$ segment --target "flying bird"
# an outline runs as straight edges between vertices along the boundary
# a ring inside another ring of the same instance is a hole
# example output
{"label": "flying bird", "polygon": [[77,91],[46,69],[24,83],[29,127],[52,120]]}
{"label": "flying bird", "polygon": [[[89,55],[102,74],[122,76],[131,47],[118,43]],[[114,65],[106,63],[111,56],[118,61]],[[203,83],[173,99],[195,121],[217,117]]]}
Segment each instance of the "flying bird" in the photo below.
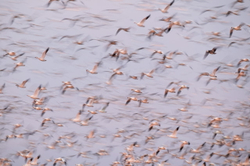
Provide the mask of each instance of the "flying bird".
{"label": "flying bird", "polygon": [[126,32],[129,32],[130,28],[130,27],[126,28],[119,28],[116,33],[116,35],[122,30]]}
{"label": "flying bird", "polygon": [[38,96],[41,90],[41,85],[39,85],[39,86],[35,91],[33,95],[27,95],[33,99],[38,99]]}
{"label": "flying bird", "polygon": [[97,67],[101,64],[99,63],[98,63],[92,68],[94,69],[90,70],[86,69],[86,72],[93,74],[97,74],[96,69],[97,71]]}
{"label": "flying bird", "polygon": [[241,24],[235,27],[231,27],[229,37],[229,39],[232,35],[234,30],[240,31],[242,26],[246,24],[242,23]]}
{"label": "flying bird", "polygon": [[179,131],[180,126],[178,126],[173,132],[170,136],[169,134],[168,137],[173,138],[177,138],[176,134],[177,134],[178,129]]}
{"label": "flying bird", "polygon": [[176,93],[175,88],[170,88],[172,89],[166,89],[164,93],[164,98],[167,96],[168,92],[172,93]]}
{"label": "flying bird", "polygon": [[46,61],[45,58],[46,55],[49,50],[49,46],[42,54],[43,55],[39,58],[40,57],[34,57],[40,60],[41,61]]}
{"label": "flying bird", "polygon": [[26,88],[25,85],[29,80],[30,79],[28,79],[24,81],[19,85],[20,84],[16,84],[16,86],[22,88]]}
{"label": "flying bird", "polygon": [[218,47],[214,47],[213,49],[209,50],[207,50],[205,54],[203,59],[205,59],[208,55],[209,54],[216,54],[216,49],[217,51]]}
{"label": "flying bird", "polygon": [[189,89],[189,87],[185,85],[181,85],[177,93],[177,96],[180,94],[183,89]]}

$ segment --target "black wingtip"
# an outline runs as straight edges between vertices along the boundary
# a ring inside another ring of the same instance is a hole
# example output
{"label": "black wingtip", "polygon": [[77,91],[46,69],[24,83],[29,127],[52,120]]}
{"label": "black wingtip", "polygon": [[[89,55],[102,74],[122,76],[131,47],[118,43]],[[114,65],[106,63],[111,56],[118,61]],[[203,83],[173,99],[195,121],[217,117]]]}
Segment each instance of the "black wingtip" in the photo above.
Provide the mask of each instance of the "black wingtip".
{"label": "black wingtip", "polygon": [[50,48],[48,47],[45,52],[46,54],[48,52]]}
{"label": "black wingtip", "polygon": [[145,18],[147,19],[152,15],[150,14]]}

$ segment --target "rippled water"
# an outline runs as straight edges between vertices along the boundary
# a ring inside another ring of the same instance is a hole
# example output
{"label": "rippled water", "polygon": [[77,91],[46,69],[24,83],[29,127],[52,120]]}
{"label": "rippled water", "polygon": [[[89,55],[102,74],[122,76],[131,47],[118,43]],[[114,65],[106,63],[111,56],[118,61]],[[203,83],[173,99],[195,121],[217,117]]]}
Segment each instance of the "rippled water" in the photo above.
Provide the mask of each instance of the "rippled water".
{"label": "rippled water", "polygon": [[[0,72],[0,85],[6,84],[0,97],[1,108],[0,157],[10,159],[13,165],[25,165],[24,157],[18,157],[17,153],[26,149],[33,152],[33,157],[40,155],[39,164],[53,165],[55,158],[62,157],[66,159],[68,165],[82,164],[87,165],[110,165],[115,161],[119,161],[123,166],[130,158],[121,157],[123,152],[131,153],[136,159],[146,154],[153,154],[160,146],[164,146],[167,150],[162,150],[153,158],[155,166],[168,159],[167,163],[171,165],[191,165],[173,156],[187,152],[184,159],[189,160],[194,154],[189,151],[206,142],[205,146],[201,148],[202,153],[195,154],[195,158],[192,163],[204,164],[203,159],[213,152],[215,153],[207,164],[212,163],[216,165],[235,165],[245,161],[249,155],[249,74],[245,71],[245,76],[236,81],[238,68],[246,66],[250,62],[243,62],[237,67],[238,62],[244,58],[249,58],[249,39],[250,33],[249,20],[250,8],[242,9],[250,5],[249,1],[234,4],[234,1],[204,1],[176,0],[166,13],[162,13],[158,8],[164,9],[171,1],[96,1],[69,1],[65,7],[66,2],[56,1],[47,6],[48,1],[10,1],[2,0],[0,4],[0,36],[1,54],[11,51],[24,55],[13,61],[10,55],[4,56],[0,59],[0,69],[6,69]],[[32,95],[39,85],[46,86],[47,90],[41,91],[39,97],[47,97],[49,100],[39,107],[46,108],[51,108],[54,112],[48,111],[41,117],[42,110],[35,110],[32,106],[33,100],[26,95]],[[148,37],[148,32],[154,28],[167,28],[170,23],[158,20],[175,15],[171,21],[180,21],[184,26],[174,25],[168,34],[164,32],[162,37],[156,36]],[[72,121],[90,96],[95,96],[97,102],[91,107],[85,107],[81,115],[81,120],[91,118],[88,126],[82,126]],[[203,72],[211,72],[220,65],[216,80],[208,81],[210,76],[203,76],[197,81],[198,76]],[[165,89],[176,87],[176,93],[181,85],[186,85],[190,89],[183,89],[180,94],[170,93],[164,98]],[[109,56],[117,49],[127,49],[128,55],[120,55],[118,59]],[[132,101],[125,105],[127,98],[132,96],[141,99],[148,99],[148,103],[142,103],[140,107],[138,101]],[[106,83],[113,73],[112,69],[120,67],[123,74],[114,76],[110,85]],[[75,88],[66,90],[62,95],[62,81],[70,81]],[[229,39],[230,28],[245,22],[241,31],[235,31]],[[165,53],[168,57],[170,52],[176,52],[172,59],[166,59],[165,64],[159,63]],[[145,21],[145,27],[139,27],[133,22],[138,22],[150,14],[149,19]],[[229,156],[219,156],[218,154],[226,155],[230,148],[244,148],[243,151],[232,152]],[[48,47],[50,48],[43,63],[34,57],[40,57]],[[217,46],[216,54],[210,54],[204,59],[205,50],[210,50]],[[140,80],[142,71],[147,73],[154,69],[153,78],[145,76]],[[14,85],[30,78],[25,88],[19,88]],[[86,69],[91,69],[100,62],[96,74],[87,73]],[[137,163],[130,163],[134,165],[144,165],[150,157],[146,156]],[[229,146],[210,145],[224,139]],[[128,152],[125,148],[134,143],[139,147],[134,147],[134,152]],[[176,138],[167,137],[180,125]],[[179,152],[180,145],[183,140],[191,142]],[[12,138],[6,139],[6,135],[12,135],[23,134],[23,138]],[[157,120],[161,126],[155,126],[149,131],[149,124]],[[97,152],[101,149],[105,149],[109,155],[98,156]],[[13,71],[16,63],[22,61],[26,64]],[[51,118],[54,122],[46,122],[44,126],[40,126],[44,118]],[[116,35],[117,29],[130,27],[129,32],[121,31]],[[98,111],[109,101],[109,105],[103,113]],[[87,139],[86,135],[94,130],[94,138]],[[233,141],[236,135],[240,135],[244,141]],[[216,117],[222,118],[222,122],[218,123],[211,121]],[[51,145],[58,141],[54,149],[48,149],[47,145]],[[146,137],[153,136],[155,137],[145,144]],[[154,50],[161,50],[163,54],[156,53],[151,57]],[[138,94],[130,89],[140,89],[142,93]],[[86,157],[78,156],[79,152],[86,152]],[[218,130],[222,132],[213,139],[214,133]],[[108,46],[110,41],[117,41],[116,45]],[[130,53],[136,53],[128,61],[127,58]],[[14,130],[14,125],[18,123],[22,126]],[[67,135],[72,137],[58,139],[62,135]],[[232,14],[225,15],[230,10],[239,15]],[[211,32],[220,32],[220,36],[215,36]],[[138,80],[132,79],[128,76],[138,76]],[[168,87],[170,82],[179,82]],[[90,114],[89,111],[97,111],[97,114]],[[219,128],[215,128],[213,124],[219,124]],[[230,164],[226,164],[226,160],[232,160]],[[165,65],[171,65],[173,68],[166,68]],[[71,148],[69,142],[75,142]],[[58,122],[64,127],[57,127]],[[74,43],[83,41],[82,45]],[[184,107],[187,111],[179,111]],[[222,136],[230,136],[229,140]],[[190,25],[184,21],[191,21]],[[113,135],[119,134],[120,138]],[[35,131],[32,135],[28,133]]]}

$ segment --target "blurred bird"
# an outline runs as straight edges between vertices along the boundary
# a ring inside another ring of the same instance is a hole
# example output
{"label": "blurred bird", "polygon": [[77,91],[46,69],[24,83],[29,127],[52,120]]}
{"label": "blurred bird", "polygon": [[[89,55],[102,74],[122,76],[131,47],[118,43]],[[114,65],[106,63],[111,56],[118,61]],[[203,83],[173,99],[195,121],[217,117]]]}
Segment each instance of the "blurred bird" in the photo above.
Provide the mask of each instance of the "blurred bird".
{"label": "blurred bird", "polygon": [[218,47],[215,47],[211,50],[207,50],[205,54],[203,59],[205,59],[208,55],[209,54],[216,54],[216,49],[217,51]]}
{"label": "blurred bird", "polygon": [[120,31],[124,30],[122,31],[129,32],[130,28],[130,27],[126,28],[119,28],[116,33],[116,36]]}
{"label": "blurred bird", "polygon": [[46,55],[49,50],[49,46],[42,54],[43,55],[39,58],[40,57],[34,57],[40,60],[41,61],[46,61],[45,58]]}
{"label": "blurred bird", "polygon": [[172,134],[168,135],[167,136],[171,138],[177,138],[176,133],[177,135],[177,131],[178,131],[180,127],[178,126],[173,132]]}
{"label": "blurred bird", "polygon": [[30,79],[28,79],[24,81],[20,84],[16,84],[16,86],[22,88],[26,88],[25,85],[29,80]]}
{"label": "blurred bird", "polygon": [[240,25],[235,27],[231,27],[229,37],[229,39],[232,35],[234,30],[240,31],[242,26],[246,24],[242,23]]}
{"label": "blurred bird", "polygon": [[34,99],[38,99],[38,96],[41,90],[41,85],[39,85],[39,86],[35,91],[33,95],[27,95],[31,98]]}

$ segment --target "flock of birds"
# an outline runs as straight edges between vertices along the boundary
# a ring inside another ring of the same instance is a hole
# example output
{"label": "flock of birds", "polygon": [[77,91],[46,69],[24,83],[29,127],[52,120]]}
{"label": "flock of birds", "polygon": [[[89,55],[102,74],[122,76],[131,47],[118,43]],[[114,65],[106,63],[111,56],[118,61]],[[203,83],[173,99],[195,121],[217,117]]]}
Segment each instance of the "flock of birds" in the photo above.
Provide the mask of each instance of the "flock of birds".
{"label": "flock of birds", "polygon": [[[55,50],[59,51],[53,46],[48,46],[38,55],[33,57],[26,52],[19,53],[4,49],[5,53],[1,57],[0,75],[1,79],[0,98],[1,103],[0,114],[1,123],[0,146],[0,166],[17,165],[29,166],[38,165],[42,166],[49,165],[74,165],[78,166],[93,165],[131,166],[142,165],[162,166],[167,165],[200,165],[207,166],[224,165],[243,166],[250,165],[249,132],[250,121],[249,110],[249,80],[248,70],[250,63],[247,57],[236,56],[233,63],[220,63],[214,62],[208,65],[214,70],[196,73],[195,68],[191,65],[194,61],[199,65],[211,58],[222,51],[233,47],[237,49],[248,42],[250,37],[246,38],[237,37],[236,31],[247,31],[250,27],[246,22],[234,27],[232,24],[225,37],[221,32],[212,32],[209,40],[215,46],[201,52],[197,52],[198,56],[192,56],[183,51],[167,51],[155,49],[153,45],[149,47],[139,47],[133,51],[116,40],[119,36],[133,33],[134,29],[147,28],[147,23],[151,18],[153,14],[148,14],[139,22],[134,22],[128,27],[121,27],[117,28],[111,39],[87,39],[80,41],[75,41],[74,45],[80,46],[76,53],[87,50],[89,54],[94,47],[87,49],[87,44],[93,42],[104,43],[105,48],[99,60],[94,64],[87,64],[86,68],[80,67],[82,75],[63,81],[59,76],[53,75],[46,85],[39,84],[30,92],[24,90],[30,88],[33,78],[29,76],[17,83],[7,78],[22,73],[22,69],[28,67],[27,61],[34,61],[45,66],[53,58]],[[249,13],[248,7],[244,6],[243,0],[237,0],[233,2],[226,1],[232,10],[217,16],[211,16],[206,23],[198,23],[198,21],[178,21],[178,13],[159,19],[166,23],[167,27],[150,29],[147,34],[133,36],[133,38],[140,38],[145,35],[145,42],[153,44],[158,37],[170,38],[166,35],[177,35],[191,26],[191,31],[214,22],[222,17],[230,17],[244,11]],[[197,84],[204,87],[211,86],[217,87],[226,83],[236,89],[247,91],[247,100],[230,109],[220,102],[212,88],[203,92],[194,90]],[[174,0],[161,8],[152,10],[166,16],[175,11],[174,7],[178,1]],[[47,3],[47,8],[57,4],[62,5],[64,10],[78,1],[74,0],[63,1],[51,0]],[[191,97],[194,93],[203,98],[201,93],[215,96],[211,98],[207,98],[200,104]],[[187,76],[181,76],[172,80],[165,75],[169,72],[173,73],[184,70]],[[200,14],[220,12],[226,5],[203,10]],[[64,40],[76,40],[76,36],[65,35],[65,36],[54,37],[59,43]],[[10,24],[14,24],[27,16],[23,14],[12,16]],[[21,30],[1,23],[1,31],[11,30],[15,33]],[[81,16],[77,18],[63,18],[61,22],[67,20],[73,22],[73,27],[77,23],[81,24]],[[137,73],[135,69],[128,67],[148,66],[149,70]],[[185,41],[200,44],[191,37],[184,36]],[[17,49],[25,44],[17,42],[13,48]],[[92,16],[103,21],[111,21],[100,16]],[[179,63],[178,57],[186,59],[186,63]],[[189,81],[189,76],[196,74],[196,79]],[[11,65],[7,64],[11,60],[20,62]],[[228,79],[221,78],[223,74],[230,74]],[[105,71],[113,65],[119,67]],[[27,29],[39,26],[34,23]],[[85,84],[92,79],[97,82]],[[200,111],[205,109],[209,110],[204,114]],[[24,95],[18,98],[20,90]],[[164,83],[165,89],[158,88]],[[231,42],[225,45],[227,39]],[[217,44],[221,39],[223,44]],[[32,64],[27,71],[32,70]],[[205,85],[200,82],[206,80]],[[82,83],[87,85],[81,88]],[[87,3],[81,2],[81,6]],[[58,84],[54,87],[50,84]],[[55,61],[56,65],[61,65]],[[36,66],[38,71],[40,66]],[[73,103],[78,103],[76,107]],[[185,105],[181,109],[180,105]],[[26,148],[22,149],[24,144]],[[34,75],[43,73],[39,72]]]}

